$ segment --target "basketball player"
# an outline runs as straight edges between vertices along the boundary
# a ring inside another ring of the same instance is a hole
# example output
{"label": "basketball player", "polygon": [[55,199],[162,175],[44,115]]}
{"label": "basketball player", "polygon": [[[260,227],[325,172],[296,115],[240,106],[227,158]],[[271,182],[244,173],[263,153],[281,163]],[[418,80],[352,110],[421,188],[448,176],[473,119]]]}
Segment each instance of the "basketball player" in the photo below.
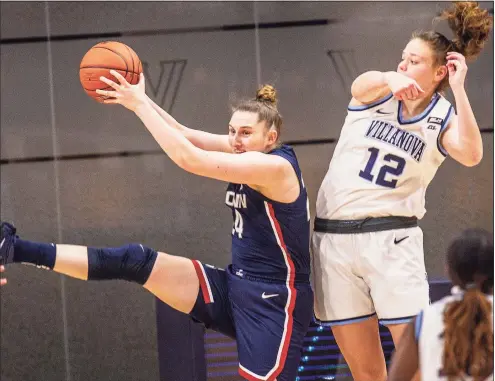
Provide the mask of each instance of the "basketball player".
{"label": "basketball player", "polygon": [[494,353],[493,348],[493,303],[494,271],[494,251],[492,234],[482,230],[467,230],[450,245],[447,255],[447,266],[450,278],[455,286],[452,296],[448,296],[422,310],[407,327],[395,353],[390,370],[389,381],[409,380],[419,368],[422,380],[432,381],[449,380],[482,381],[493,380]]}
{"label": "basketball player", "polygon": [[[396,345],[408,321],[429,303],[429,289],[423,256],[423,234],[416,222],[425,215],[425,193],[438,168],[448,155],[465,166],[475,166],[481,161],[483,149],[481,135],[464,87],[467,68],[465,59],[472,60],[480,53],[492,27],[492,17],[473,2],[458,2],[440,16],[447,20],[456,37],[452,41],[439,33],[432,31],[414,34],[404,50],[396,72],[369,71],[359,76],[352,85],[352,98],[335,152],[318,194],[312,247],[316,319],[330,327],[356,381],[378,381],[386,379],[386,369],[377,322],[388,326]],[[458,112],[441,94],[450,85]]]}
{"label": "basketball player", "polygon": [[292,381],[296,378],[304,337],[313,315],[313,293],[310,285],[309,224],[308,198],[296,156],[292,148],[279,143],[282,119],[276,107],[275,90],[270,86],[264,86],[254,99],[242,103],[235,109],[229,124],[229,134],[224,136],[195,132],[180,125],[168,114],[150,102],[145,93],[143,74],[138,85],[130,85],[119,73],[113,72],[119,83],[103,78],[116,91],[98,91],[108,98],[105,103],[118,103],[135,112],[167,154],[179,166],[190,173],[229,182],[225,203],[231,208],[234,221],[232,232],[232,263],[225,271],[197,261],[160,252],[139,244],[132,244],[117,248],[99,248],[80,246],[44,244],[22,240],[15,235],[16,229],[8,223],[2,223],[0,255],[5,263],[19,262],[32,264],[84,280],[122,279],[140,284],[165,303],[216,330],[237,340],[240,376],[248,380],[269,380]]}

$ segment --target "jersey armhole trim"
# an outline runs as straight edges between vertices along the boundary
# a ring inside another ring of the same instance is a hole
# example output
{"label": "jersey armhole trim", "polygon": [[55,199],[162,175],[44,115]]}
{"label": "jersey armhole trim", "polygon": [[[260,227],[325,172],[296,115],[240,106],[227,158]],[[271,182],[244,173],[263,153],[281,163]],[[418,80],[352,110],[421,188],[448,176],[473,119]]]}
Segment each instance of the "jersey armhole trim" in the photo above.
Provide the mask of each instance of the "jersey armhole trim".
{"label": "jersey armhole trim", "polygon": [[360,111],[367,110],[371,108],[375,107],[384,103],[391,99],[393,95],[392,92],[384,97],[379,99],[372,103],[358,106],[353,106],[349,105],[347,109],[349,110],[347,111]]}
{"label": "jersey armhole trim", "polygon": [[246,184],[243,185],[260,195],[264,200],[270,203],[275,205],[286,206],[290,206],[296,203],[300,198],[303,193],[306,189],[304,185],[302,177],[302,173],[296,156],[289,154],[285,152],[278,152],[274,153],[272,152],[267,153],[273,155],[280,157],[288,162],[291,166],[297,178],[300,190],[299,196],[293,202],[287,203],[274,200],[269,198],[265,195],[259,191],[253,188]]}
{"label": "jersey armhole trim", "polygon": [[[291,155],[285,152],[280,152],[281,154],[278,153],[274,153],[274,155],[278,156],[288,161],[297,177],[301,192],[305,187],[302,178],[302,172],[299,166],[299,164],[296,156]],[[275,200],[271,200],[269,201],[273,201]]]}
{"label": "jersey armhole trim", "polygon": [[447,115],[442,124],[437,138],[437,147],[439,151],[444,157],[448,157],[448,153],[446,149],[442,146],[441,142],[441,138],[451,119],[453,108],[452,104],[449,108]]}
{"label": "jersey armhole trim", "polygon": [[420,311],[418,315],[416,316],[414,325],[415,325],[414,329],[416,342],[419,342],[419,337],[420,337],[423,320],[423,311],[424,310]]}

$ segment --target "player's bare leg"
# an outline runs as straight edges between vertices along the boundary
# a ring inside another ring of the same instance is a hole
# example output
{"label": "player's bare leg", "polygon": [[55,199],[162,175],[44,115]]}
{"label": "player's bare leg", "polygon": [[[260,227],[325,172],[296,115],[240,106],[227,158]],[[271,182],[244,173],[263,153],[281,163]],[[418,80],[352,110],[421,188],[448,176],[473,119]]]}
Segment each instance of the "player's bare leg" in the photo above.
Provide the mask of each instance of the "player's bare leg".
{"label": "player's bare leg", "polygon": [[394,344],[396,347],[400,340],[404,331],[407,326],[407,324],[391,324],[386,326],[389,330],[392,336]]}
{"label": "player's bare leg", "polygon": [[165,303],[177,310],[188,314],[193,309],[199,290],[199,280],[192,261],[183,257],[174,256],[160,252],[159,251],[154,267],[144,287]]}
{"label": "player's bare leg", "polygon": [[[391,325],[387,325],[387,327],[390,331],[396,348],[408,324],[395,324]],[[412,381],[419,381],[421,380],[420,373],[418,370],[415,375],[411,380]]]}
{"label": "player's bare leg", "polygon": [[73,245],[59,245],[39,243],[22,240],[15,236],[15,228],[8,224],[2,224],[0,228],[0,263],[5,264],[16,262],[26,263],[53,270],[59,273],[83,280],[99,280],[122,279],[140,284],[165,303],[182,312],[189,313],[194,306],[199,290],[199,281],[192,261],[186,258],[174,256],[159,252],[139,244],[132,244],[116,248],[97,248]]}
{"label": "player's bare leg", "polygon": [[374,315],[372,318],[360,322],[332,327],[332,331],[340,350],[344,357],[351,371],[354,381],[385,381],[387,376],[386,364],[381,344],[377,319]]}

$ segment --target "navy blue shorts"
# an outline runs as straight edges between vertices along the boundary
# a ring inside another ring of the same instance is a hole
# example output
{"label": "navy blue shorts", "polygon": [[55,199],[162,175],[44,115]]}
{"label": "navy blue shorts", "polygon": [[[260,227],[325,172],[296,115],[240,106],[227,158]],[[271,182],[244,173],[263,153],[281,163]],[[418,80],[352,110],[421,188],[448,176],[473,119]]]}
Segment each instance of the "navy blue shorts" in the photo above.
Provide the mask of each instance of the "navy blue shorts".
{"label": "navy blue shorts", "polygon": [[247,380],[257,381],[262,380],[292,381],[296,379],[303,347],[303,341],[313,315],[313,293],[309,283],[295,283],[292,279],[284,283],[249,278],[240,271],[236,275],[230,267],[224,270],[193,261],[200,283],[200,289],[196,303],[190,314],[193,318],[205,324],[206,327],[217,331],[236,339],[239,359],[239,374]]}

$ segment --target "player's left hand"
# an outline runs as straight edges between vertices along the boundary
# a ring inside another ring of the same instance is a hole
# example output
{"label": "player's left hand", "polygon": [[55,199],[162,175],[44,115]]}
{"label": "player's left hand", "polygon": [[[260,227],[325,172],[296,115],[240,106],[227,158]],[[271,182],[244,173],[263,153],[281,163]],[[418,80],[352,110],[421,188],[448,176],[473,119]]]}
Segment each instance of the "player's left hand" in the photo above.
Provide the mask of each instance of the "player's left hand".
{"label": "player's left hand", "polygon": [[98,89],[95,91],[99,94],[109,97],[109,99],[104,100],[104,103],[111,104],[120,104],[132,111],[135,111],[138,106],[147,102],[145,91],[145,83],[144,74],[141,72],[138,84],[134,85],[129,84],[125,78],[119,73],[110,69],[110,73],[117,79],[118,83],[115,82],[105,77],[100,77],[100,80],[112,87],[115,91],[102,90]]}
{"label": "player's left hand", "polygon": [[448,52],[446,57],[447,59],[447,66],[448,70],[449,80],[450,87],[454,90],[457,88],[463,87],[468,68],[466,64],[465,57],[461,54],[457,52]]}

